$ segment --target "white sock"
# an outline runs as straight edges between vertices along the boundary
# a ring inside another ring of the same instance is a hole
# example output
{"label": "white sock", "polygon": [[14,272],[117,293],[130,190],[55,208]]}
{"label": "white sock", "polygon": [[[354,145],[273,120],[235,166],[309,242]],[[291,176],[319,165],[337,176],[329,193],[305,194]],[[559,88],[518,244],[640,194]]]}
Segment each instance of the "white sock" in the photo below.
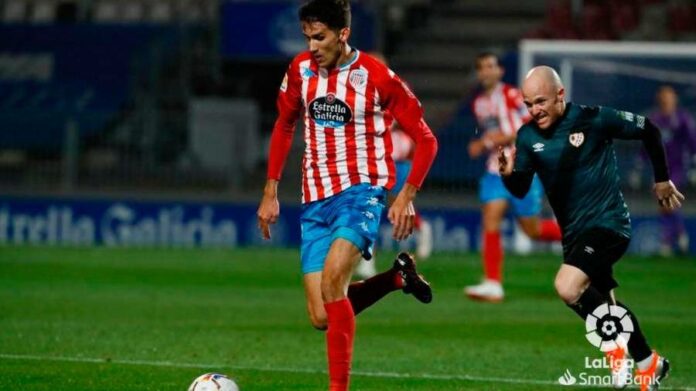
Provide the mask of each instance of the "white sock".
{"label": "white sock", "polygon": [[654,351],[650,356],[636,363],[637,368],[641,371],[644,371],[648,369],[653,359]]}

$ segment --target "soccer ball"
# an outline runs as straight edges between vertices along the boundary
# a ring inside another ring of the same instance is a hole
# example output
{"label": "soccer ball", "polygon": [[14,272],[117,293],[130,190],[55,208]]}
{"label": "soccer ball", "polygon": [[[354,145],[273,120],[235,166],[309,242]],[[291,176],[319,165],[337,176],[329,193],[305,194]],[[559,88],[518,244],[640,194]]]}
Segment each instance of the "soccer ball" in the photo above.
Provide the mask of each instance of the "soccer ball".
{"label": "soccer ball", "polygon": [[222,374],[212,373],[209,373],[202,375],[195,379],[188,389],[188,391],[239,391],[237,384],[233,380]]}

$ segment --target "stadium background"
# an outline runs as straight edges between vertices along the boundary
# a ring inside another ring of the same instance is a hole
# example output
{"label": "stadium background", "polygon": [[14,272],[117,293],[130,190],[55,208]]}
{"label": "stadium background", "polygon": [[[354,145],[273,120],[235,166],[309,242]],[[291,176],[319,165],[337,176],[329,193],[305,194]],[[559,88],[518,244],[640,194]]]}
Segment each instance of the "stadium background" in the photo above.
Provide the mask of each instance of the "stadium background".
{"label": "stadium background", "polygon": [[[145,231],[132,243],[124,235],[118,244],[212,244],[197,230],[222,225],[235,231],[216,244],[232,246],[259,243],[252,214],[264,179],[266,152],[275,112],[275,95],[289,58],[305,46],[296,21],[296,1],[21,1],[1,1],[2,21],[0,39],[0,185],[3,196],[0,214],[0,243],[116,243],[102,239],[109,231]],[[493,50],[502,56],[508,82],[517,83],[521,39],[611,39],[687,41],[694,36],[693,6],[682,2],[504,1],[493,6],[484,1],[403,1],[355,2],[352,40],[358,49],[384,51],[396,72],[409,82],[423,103],[428,121],[440,139],[441,151],[417,203],[436,224],[435,249],[476,250],[479,242],[476,185],[484,160],[470,161],[464,151],[476,128],[469,105],[476,90],[471,58],[480,50]],[[583,58],[585,67],[576,66],[574,93],[582,103],[608,105],[645,114],[652,107],[655,87],[674,81],[685,108],[696,109],[695,70],[696,56],[669,55],[664,58],[629,57],[628,70],[615,66],[626,58]],[[635,169],[637,145],[619,144],[619,160],[625,171],[625,190],[634,214],[642,252],[654,252],[659,246],[649,190],[649,171]],[[277,226],[275,244],[292,246],[298,243],[296,224],[302,139],[299,130],[281,188],[285,219]],[[81,219],[87,220],[82,240],[61,231]],[[176,230],[176,220],[188,227],[192,238],[187,240],[161,232]],[[570,54],[536,58],[556,65]],[[55,214],[69,213],[72,220],[59,224]],[[32,230],[25,228],[32,220],[48,228]],[[696,238],[694,220],[688,219],[689,229]],[[660,76],[645,79],[645,69]],[[592,64],[608,68],[603,72],[588,67]]]}
{"label": "stadium background", "polygon": [[[136,248],[134,258],[147,264],[149,257],[182,257],[169,248],[223,247],[237,263],[250,254],[240,247],[289,247],[282,259],[296,263],[294,250],[299,242],[300,128],[280,187],[281,217],[268,244],[257,234],[255,212],[264,180],[268,142],[275,115],[275,96],[289,59],[305,46],[296,21],[297,0],[0,0],[0,260],[8,287],[16,283],[22,293],[22,270],[40,272],[41,266],[20,261],[42,258],[59,263],[65,254],[79,265],[92,259],[72,247]],[[696,115],[696,110],[696,18],[696,6],[690,1],[660,0],[563,1],[545,0],[379,0],[354,2],[352,43],[361,50],[385,52],[392,68],[408,82],[423,103],[427,119],[439,139],[441,150],[416,204],[433,224],[435,252],[456,272],[459,259],[470,273],[457,283],[477,278],[477,259],[480,221],[476,191],[484,161],[470,161],[464,151],[476,128],[469,105],[475,93],[474,56],[483,49],[499,53],[506,70],[505,81],[518,83],[520,63],[525,57],[562,66],[573,78],[573,97],[586,104],[601,104],[646,114],[652,107],[655,89],[662,83],[675,84],[683,106]],[[624,171],[624,188],[634,219],[635,234],[631,252],[650,256],[659,250],[658,212],[650,192],[650,172],[637,168],[639,144],[618,143],[618,159]],[[684,191],[691,256],[696,252],[696,208],[691,200],[696,174]],[[663,262],[694,280],[693,257],[676,260],[647,259],[647,271]],[[558,41],[568,53],[529,53],[523,48]],[[190,257],[208,257],[206,269],[226,258],[213,250],[182,253]],[[504,229],[510,250],[514,251],[514,226],[509,219]],[[571,47],[579,43],[590,44],[590,54],[573,55]],[[17,293],[6,289],[4,305],[9,315]],[[100,249],[106,262],[118,263],[121,253]],[[389,240],[386,226],[380,246],[389,253],[397,246]],[[646,43],[634,46],[612,53],[623,41]],[[19,342],[7,334],[5,347]],[[123,260],[137,270],[139,264]]]}

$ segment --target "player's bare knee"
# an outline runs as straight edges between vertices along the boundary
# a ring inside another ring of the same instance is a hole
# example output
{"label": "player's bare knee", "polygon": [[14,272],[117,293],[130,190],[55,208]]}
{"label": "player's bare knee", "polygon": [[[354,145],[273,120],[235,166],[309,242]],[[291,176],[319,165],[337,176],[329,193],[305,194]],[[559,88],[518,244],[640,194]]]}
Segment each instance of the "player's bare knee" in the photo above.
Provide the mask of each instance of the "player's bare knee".
{"label": "player's bare knee", "polygon": [[345,293],[344,293],[342,284],[343,278],[339,275],[333,275],[330,273],[325,273],[322,277],[321,285],[322,297],[325,303],[336,301],[341,299],[345,297]]}
{"label": "player's bare knee", "polygon": [[582,293],[582,287],[578,287],[574,285],[569,283],[565,280],[561,278],[556,278],[554,285],[557,293],[560,298],[567,304],[575,304],[580,297]]}

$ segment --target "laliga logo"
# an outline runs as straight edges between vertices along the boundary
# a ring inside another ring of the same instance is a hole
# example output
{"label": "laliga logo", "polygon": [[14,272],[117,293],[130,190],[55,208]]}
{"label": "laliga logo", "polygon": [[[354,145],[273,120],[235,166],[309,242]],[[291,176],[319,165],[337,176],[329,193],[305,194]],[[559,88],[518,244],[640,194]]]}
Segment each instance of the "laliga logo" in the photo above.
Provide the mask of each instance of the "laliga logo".
{"label": "laliga logo", "polygon": [[621,341],[622,344],[628,342],[634,329],[634,325],[628,314],[627,310],[619,306],[604,304],[596,308],[586,319],[586,337],[591,344],[599,348],[603,352],[608,352],[614,350],[619,347],[617,340]]}

